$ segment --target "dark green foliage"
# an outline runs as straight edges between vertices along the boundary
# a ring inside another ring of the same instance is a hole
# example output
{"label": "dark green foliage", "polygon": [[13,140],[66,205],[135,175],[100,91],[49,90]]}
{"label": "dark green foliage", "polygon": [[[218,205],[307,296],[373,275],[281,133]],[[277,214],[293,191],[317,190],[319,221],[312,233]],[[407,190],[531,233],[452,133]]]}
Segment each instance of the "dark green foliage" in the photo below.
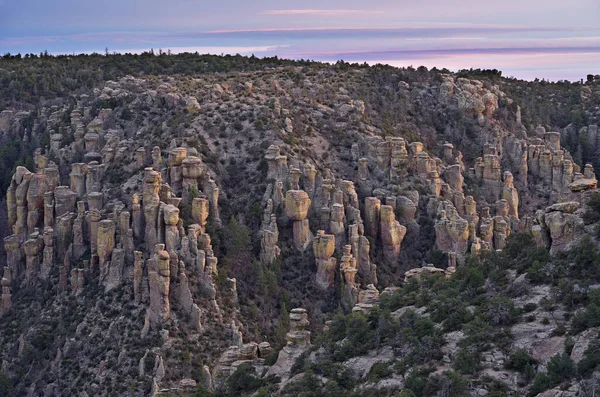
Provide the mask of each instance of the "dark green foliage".
{"label": "dark green foliage", "polygon": [[247,226],[243,224],[240,224],[236,218],[232,216],[226,230],[226,248],[228,254],[236,255],[242,253],[247,252],[251,250],[251,243],[250,232]]}
{"label": "dark green foliage", "polygon": [[[263,58],[226,55],[226,56],[201,55],[197,53],[187,53],[168,56],[157,56],[151,52],[145,52],[141,54],[113,54],[69,55],[36,57],[25,59],[13,57],[4,57],[0,78],[0,108],[6,108],[10,103],[18,102],[36,104],[39,97],[53,98],[58,97],[66,97],[95,87],[108,80],[117,80],[123,76],[172,75],[176,74],[193,75],[204,73],[261,70],[286,65],[311,65],[312,69],[326,66],[317,62],[284,60],[276,57]],[[111,98],[104,106],[112,108],[116,106],[115,98]]]}
{"label": "dark green foliage", "polygon": [[506,362],[505,367],[508,369],[516,371],[520,373],[524,382],[529,383],[533,379],[535,371],[534,369],[538,362],[532,357],[529,354],[525,349],[519,348],[511,354],[508,361]]}
{"label": "dark green foliage", "polygon": [[10,378],[2,371],[0,371],[0,397],[8,397],[12,396],[12,382]]}
{"label": "dark green foliage", "polygon": [[547,367],[548,373],[553,383],[557,384],[569,379],[575,375],[576,370],[575,365],[572,359],[565,353],[561,353],[563,354],[558,354],[552,357],[548,363]]}
{"label": "dark green foliage", "polygon": [[417,368],[406,378],[405,385],[406,389],[411,391],[413,396],[420,397],[431,397],[441,395],[455,397],[462,397],[468,394],[468,384],[466,379],[458,373],[451,371],[447,371],[440,375],[430,375],[431,370],[427,368]]}
{"label": "dark green foliage", "polygon": [[462,348],[458,353],[454,359],[453,364],[454,369],[458,371],[459,373],[472,375],[476,373],[480,368],[480,358],[478,352],[469,351],[468,349]]}
{"label": "dark green foliage", "polygon": [[572,378],[576,372],[575,362],[565,353],[554,355],[547,364],[547,373],[538,372],[535,378],[529,394],[531,397],[543,391],[554,387]]}
{"label": "dark green foliage", "polygon": [[535,377],[532,385],[529,392],[528,396],[532,397],[542,392],[551,388],[553,384],[550,378],[547,373],[543,372],[538,372]]}
{"label": "dark green foliage", "polygon": [[536,360],[532,357],[529,354],[526,349],[520,348],[513,352],[506,363],[506,368],[520,372],[524,372],[528,365],[536,365]]}
{"label": "dark green foliage", "polygon": [[577,370],[580,376],[586,377],[590,375],[599,368],[600,364],[600,339],[597,338],[590,343],[577,367]]}
{"label": "dark green foliage", "polygon": [[259,375],[256,374],[252,365],[248,363],[244,363],[238,367],[234,373],[226,380],[226,395],[241,395],[255,391],[263,385],[263,382]]}
{"label": "dark green foliage", "polygon": [[109,183],[115,185],[120,185],[127,180],[128,176],[124,171],[121,164],[111,164],[106,170],[104,174],[104,180]]}
{"label": "dark green foliage", "polygon": [[578,333],[588,328],[595,327],[600,325],[600,290],[594,289],[587,294],[588,301],[585,310],[576,313],[572,320],[572,333]]}
{"label": "dark green foliage", "polygon": [[374,382],[376,382],[380,380],[390,376],[393,372],[389,362],[376,362],[371,368],[368,375],[368,379]]}
{"label": "dark green foliage", "polygon": [[0,144],[0,191],[4,194],[8,188],[13,174],[17,166],[23,166],[32,171],[34,170],[33,156],[33,149],[24,144],[17,141],[9,141],[3,144]]}

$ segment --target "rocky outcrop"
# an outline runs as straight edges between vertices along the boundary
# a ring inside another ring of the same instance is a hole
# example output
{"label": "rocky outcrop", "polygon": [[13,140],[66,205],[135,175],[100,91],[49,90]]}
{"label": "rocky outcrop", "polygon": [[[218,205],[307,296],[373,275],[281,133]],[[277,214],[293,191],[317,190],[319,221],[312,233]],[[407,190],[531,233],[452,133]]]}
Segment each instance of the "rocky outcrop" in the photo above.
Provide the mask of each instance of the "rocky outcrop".
{"label": "rocky outcrop", "polygon": [[355,277],[358,271],[357,266],[357,261],[352,254],[352,245],[346,245],[343,249],[343,254],[340,260],[340,271],[344,281],[345,300],[351,308],[357,302],[358,296],[358,286],[355,280]]}
{"label": "rocky outcrop", "polygon": [[584,232],[584,226],[582,218],[575,213],[579,207],[578,202],[570,202],[551,206],[546,209],[543,220],[544,222],[543,226],[550,240],[550,252],[553,253],[568,249],[569,246],[580,238]]}
{"label": "rocky outcrop", "polygon": [[286,156],[281,155],[280,148],[276,145],[271,145],[267,150],[267,152],[264,157],[266,159],[268,166],[267,179],[273,179],[280,182],[284,181],[288,173],[287,158]]}
{"label": "rocky outcrop", "polygon": [[327,235],[323,230],[319,230],[316,235],[313,241],[313,251],[317,267],[316,284],[323,289],[328,289],[334,287],[335,272],[337,265],[337,259],[332,257],[335,250],[335,235]]}
{"label": "rocky outcrop", "polygon": [[469,222],[460,216],[452,203],[445,201],[440,203],[438,212],[439,217],[434,226],[436,234],[436,247],[440,250],[447,253],[455,253],[462,264],[469,247]]}
{"label": "rocky outcrop", "polygon": [[380,220],[381,239],[383,246],[383,251],[384,257],[388,263],[393,264],[397,263],[400,253],[401,244],[406,234],[407,228],[395,220],[395,216],[393,208],[387,205],[381,205]]}
{"label": "rocky outcrop", "polygon": [[263,264],[270,264],[280,255],[281,251],[277,245],[279,237],[279,233],[278,229],[276,216],[273,212],[273,202],[270,198],[267,202],[263,215],[261,230],[261,244],[260,259]]}
{"label": "rocky outcrop", "polygon": [[308,314],[305,309],[299,308],[291,310],[290,317],[290,330],[286,336],[287,344],[279,353],[277,361],[267,372],[265,376],[279,376],[284,383],[289,377],[291,368],[298,357],[310,348],[310,333],[307,329],[309,325]]}
{"label": "rocky outcrop", "polygon": [[0,317],[6,313],[10,310],[12,305],[11,284],[12,280],[11,271],[9,267],[5,266],[4,269],[2,278],[0,282],[1,287],[2,291],[0,306]]}
{"label": "rocky outcrop", "polygon": [[294,243],[297,249],[301,251],[305,250],[310,242],[311,238],[311,234],[307,217],[308,211],[311,205],[311,201],[307,193],[301,190],[289,190],[286,192],[285,203],[285,209],[287,217],[293,221],[293,229]]}
{"label": "rocky outcrop", "polygon": [[165,249],[164,243],[155,245],[155,253],[152,258],[148,261],[148,273],[149,287],[150,305],[147,312],[147,316],[152,328],[159,326],[169,319],[171,314],[171,310],[169,298],[170,280],[170,265],[169,267],[170,258],[169,254]]}
{"label": "rocky outcrop", "polygon": [[100,281],[104,283],[109,277],[111,265],[111,259],[115,245],[115,234],[116,226],[113,220],[103,220],[99,222],[97,234],[97,250],[100,275]]}

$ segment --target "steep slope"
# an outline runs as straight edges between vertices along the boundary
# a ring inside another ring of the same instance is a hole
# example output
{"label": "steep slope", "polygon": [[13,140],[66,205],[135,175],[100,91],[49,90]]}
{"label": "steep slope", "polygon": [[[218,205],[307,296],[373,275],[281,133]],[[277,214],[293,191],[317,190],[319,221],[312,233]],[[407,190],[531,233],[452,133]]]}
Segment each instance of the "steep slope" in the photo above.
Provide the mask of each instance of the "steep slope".
{"label": "steep slope", "polygon": [[[393,393],[405,387],[422,396],[444,390],[463,396],[467,389],[451,389],[470,378],[472,393],[519,393],[558,386],[550,361],[568,344],[565,331],[574,337],[582,330],[566,320],[580,305],[594,303],[592,289],[578,285],[585,297],[575,302],[557,301],[558,309],[541,308],[561,279],[574,285],[587,276],[575,268],[595,269],[595,242],[582,236],[593,233],[596,181],[593,164],[585,164],[598,149],[595,106],[600,90],[598,85],[572,86],[581,95],[576,107],[590,125],[538,117],[522,101],[531,84],[490,76],[478,80],[465,71],[459,76],[437,71],[313,64],[274,67],[270,61],[250,61],[254,66],[230,73],[125,76],[78,87],[72,95],[14,101],[0,113],[0,130],[7,189],[1,329],[2,378],[13,395],[160,395],[214,392],[236,395],[254,391],[298,395],[317,381],[324,385],[312,393]],[[552,374],[543,386],[530,384],[536,372]],[[562,311],[566,317],[544,324],[545,315]],[[531,368],[522,382],[513,379],[528,363]],[[18,146],[26,155],[19,159],[9,150]],[[564,86],[552,85],[559,102]],[[585,259],[575,256],[583,248],[591,255]],[[573,349],[583,358],[586,345]],[[336,311],[357,313],[333,318]],[[548,275],[547,267],[564,272]]]}

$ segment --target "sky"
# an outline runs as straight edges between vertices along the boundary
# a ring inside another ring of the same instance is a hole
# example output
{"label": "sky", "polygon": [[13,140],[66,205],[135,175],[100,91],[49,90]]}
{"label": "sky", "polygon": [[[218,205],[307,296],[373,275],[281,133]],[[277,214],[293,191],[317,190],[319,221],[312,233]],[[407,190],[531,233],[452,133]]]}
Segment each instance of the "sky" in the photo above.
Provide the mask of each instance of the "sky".
{"label": "sky", "polygon": [[474,67],[503,70],[503,75],[525,79],[578,80],[589,74],[600,74],[600,0],[360,0],[306,0],[302,1],[282,0],[102,0],[0,0],[0,53],[38,53],[46,50],[52,54],[104,52],[140,52],[152,49],[173,52],[222,53],[304,59],[334,62],[341,59],[349,62],[386,63],[394,66],[433,67],[455,70]]}

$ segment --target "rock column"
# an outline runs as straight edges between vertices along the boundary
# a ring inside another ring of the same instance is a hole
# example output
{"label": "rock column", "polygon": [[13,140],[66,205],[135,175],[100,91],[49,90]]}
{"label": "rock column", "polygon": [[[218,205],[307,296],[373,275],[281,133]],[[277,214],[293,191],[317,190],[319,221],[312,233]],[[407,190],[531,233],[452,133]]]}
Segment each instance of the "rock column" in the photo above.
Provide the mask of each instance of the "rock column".
{"label": "rock column", "polygon": [[392,207],[387,205],[382,205],[381,208],[380,216],[381,238],[383,246],[384,258],[391,264],[396,264],[400,253],[401,242],[406,234],[407,229],[395,220],[394,212]]}
{"label": "rock column", "polygon": [[290,190],[286,192],[285,205],[286,216],[293,221],[293,228],[294,242],[297,249],[304,251],[310,242],[311,235],[310,234],[309,222],[307,216],[311,201],[307,193],[301,190]]}
{"label": "rock column", "polygon": [[335,249],[335,235],[327,235],[323,230],[319,230],[313,241],[313,251],[317,266],[316,284],[323,289],[333,288],[334,283],[337,260],[332,257]]}

